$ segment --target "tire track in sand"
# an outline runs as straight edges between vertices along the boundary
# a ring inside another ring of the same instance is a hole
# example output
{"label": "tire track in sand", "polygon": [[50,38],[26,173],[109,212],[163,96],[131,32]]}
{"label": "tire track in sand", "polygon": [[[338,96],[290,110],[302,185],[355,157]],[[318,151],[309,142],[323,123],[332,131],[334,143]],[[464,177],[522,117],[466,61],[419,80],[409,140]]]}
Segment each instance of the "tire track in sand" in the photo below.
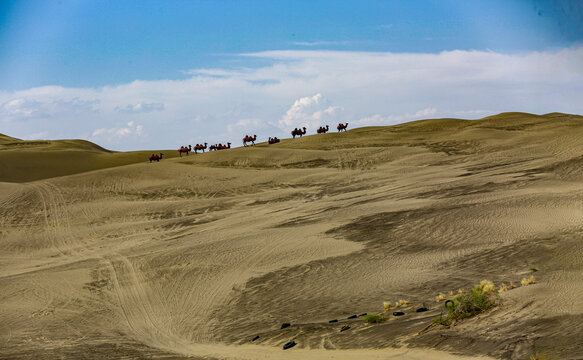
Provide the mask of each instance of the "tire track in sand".
{"label": "tire track in sand", "polygon": [[399,359],[412,360],[432,358],[433,359],[452,360],[463,359],[460,357],[442,352],[427,350],[401,349],[389,349],[367,350],[363,349],[349,350],[328,350],[296,349],[292,352],[284,352],[278,347],[251,345],[227,345],[219,343],[198,343],[185,340],[171,333],[169,328],[162,325],[164,314],[154,309],[151,303],[153,297],[140,274],[129,259],[118,253],[104,260],[112,271],[115,290],[123,314],[129,328],[137,339],[143,343],[172,353],[176,353],[188,356],[196,356],[205,358],[255,360],[268,359],[304,359],[308,358],[316,360],[333,358],[338,360],[359,359]]}
{"label": "tire track in sand", "polygon": [[182,342],[182,340],[170,333],[169,329],[163,325],[165,316],[162,308],[152,306],[154,301],[152,292],[148,289],[144,279],[128,258],[119,254],[114,254],[103,259],[111,271],[115,293],[125,320],[129,328],[137,339],[143,343],[163,349],[172,349]]}
{"label": "tire track in sand", "polygon": [[73,255],[77,254],[72,244],[73,236],[71,230],[71,224],[68,210],[65,207],[66,201],[59,187],[48,182],[38,182],[29,185],[36,191],[40,198],[43,211],[45,227],[44,232],[44,236],[48,244],[55,248],[62,256]]}

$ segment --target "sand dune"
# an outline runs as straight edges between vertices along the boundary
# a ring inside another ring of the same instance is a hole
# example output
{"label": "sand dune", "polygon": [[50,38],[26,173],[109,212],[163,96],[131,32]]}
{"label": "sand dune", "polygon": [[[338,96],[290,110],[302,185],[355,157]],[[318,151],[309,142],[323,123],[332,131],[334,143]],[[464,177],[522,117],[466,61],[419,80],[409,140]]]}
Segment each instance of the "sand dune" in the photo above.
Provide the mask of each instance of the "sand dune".
{"label": "sand dune", "polygon": [[[0,134],[0,182],[25,182],[75,174],[95,170],[143,162],[154,152],[152,151],[115,152],[107,150],[91,142],[83,140],[43,140],[33,141],[14,138]],[[177,150],[162,150],[166,158],[178,157]],[[157,154],[160,150],[155,150]]]}
{"label": "sand dune", "polygon": [[[583,358],[583,246],[583,117],[574,115],[507,113],[479,120],[435,119],[387,127],[368,127],[254,146],[148,163],[144,155],[153,152],[113,153],[81,141],[15,144],[21,140],[0,136],[0,292],[0,358],[171,358],[240,359],[430,359],[486,358],[524,359],[537,353],[562,359]],[[498,307],[448,328],[436,328],[413,337],[444,309],[435,299],[436,294],[473,286],[483,279],[518,284],[536,268],[536,284],[503,292]],[[383,312],[383,301],[411,300],[403,315],[378,325],[366,325],[362,318],[346,319],[352,314]],[[44,165],[22,159],[38,158],[41,153],[48,157]],[[282,345],[293,338],[298,345],[284,352]],[[418,314],[413,310],[425,303],[430,311]],[[351,324],[350,330],[339,332],[343,324]],[[292,325],[280,330],[285,321]]]}

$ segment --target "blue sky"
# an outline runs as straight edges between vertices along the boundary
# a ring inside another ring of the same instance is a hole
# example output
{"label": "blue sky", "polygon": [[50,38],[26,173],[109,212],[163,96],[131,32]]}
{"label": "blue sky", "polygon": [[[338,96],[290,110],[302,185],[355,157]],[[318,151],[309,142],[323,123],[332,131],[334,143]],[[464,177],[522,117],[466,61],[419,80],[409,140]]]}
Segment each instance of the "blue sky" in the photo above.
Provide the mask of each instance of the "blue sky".
{"label": "blue sky", "polygon": [[[501,111],[553,112],[558,111],[583,113],[581,94],[583,27],[583,2],[579,1],[253,1],[4,1],[0,1],[0,132],[18,137],[85,138],[114,149],[160,148],[209,140],[238,143],[241,136],[255,131],[260,136],[287,136],[287,127],[348,121],[359,126],[397,123],[427,117],[453,116],[475,118]],[[197,131],[190,136],[179,130],[185,123]]]}

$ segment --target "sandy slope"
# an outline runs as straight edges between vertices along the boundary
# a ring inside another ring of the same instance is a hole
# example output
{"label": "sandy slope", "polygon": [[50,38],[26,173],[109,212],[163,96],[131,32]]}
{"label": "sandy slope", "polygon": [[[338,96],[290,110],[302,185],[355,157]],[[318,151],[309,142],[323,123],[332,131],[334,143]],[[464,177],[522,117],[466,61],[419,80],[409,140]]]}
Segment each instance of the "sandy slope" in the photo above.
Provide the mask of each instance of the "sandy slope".
{"label": "sandy slope", "polygon": [[[241,359],[449,359],[485,356],[521,360],[538,351],[564,360],[583,357],[583,181],[583,117],[552,113],[543,117],[512,112],[477,121],[445,119],[416,122],[398,126],[355,129],[342,134],[328,134],[189,157],[117,167],[27,183],[0,183],[0,358],[105,358],[174,358],[181,357]],[[450,329],[435,329],[417,337],[412,336],[439,314],[442,304],[434,301],[437,293],[471,287],[483,279],[518,283],[536,267],[537,284],[503,293],[501,305],[489,312],[463,322]],[[385,324],[373,326],[347,316],[382,311],[382,302],[409,298],[412,303],[403,317],[391,317]],[[294,338],[299,345],[284,352],[280,346]],[[415,314],[414,308],[424,303],[431,311]],[[341,333],[338,329],[347,322],[352,329]],[[291,322],[291,328],[279,329],[282,322]]]}
{"label": "sandy slope", "polygon": [[[88,171],[127,165],[146,161],[153,151],[116,152],[107,150],[93,143],[83,140],[43,140],[33,141],[14,138],[0,134],[0,182],[25,182],[75,174]],[[177,150],[162,150],[166,158],[178,157]],[[160,153],[159,149],[155,153]]]}

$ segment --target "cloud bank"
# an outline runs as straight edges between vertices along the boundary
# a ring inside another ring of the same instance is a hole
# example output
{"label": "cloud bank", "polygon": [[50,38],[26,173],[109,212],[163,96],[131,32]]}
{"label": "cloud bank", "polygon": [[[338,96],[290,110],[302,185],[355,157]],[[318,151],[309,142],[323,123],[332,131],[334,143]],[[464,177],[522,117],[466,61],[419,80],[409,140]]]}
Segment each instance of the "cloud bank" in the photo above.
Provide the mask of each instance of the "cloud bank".
{"label": "cloud bank", "polygon": [[243,68],[191,69],[184,71],[186,78],[179,80],[140,81],[98,88],[71,88],[48,86],[13,92],[0,92],[0,132],[13,136],[27,138],[40,133],[52,138],[84,138],[116,150],[172,148],[188,143],[217,142],[239,144],[244,134],[256,134],[263,140],[270,136],[287,137],[292,128],[306,126],[311,134],[319,126],[327,124],[334,128],[338,122],[350,122],[351,126],[388,125],[417,119],[443,117],[477,118],[505,111],[583,113],[583,46],[551,51],[507,54],[488,51],[449,51],[433,54],[383,53],[294,50],[241,54],[241,59],[260,59],[264,66]]}

